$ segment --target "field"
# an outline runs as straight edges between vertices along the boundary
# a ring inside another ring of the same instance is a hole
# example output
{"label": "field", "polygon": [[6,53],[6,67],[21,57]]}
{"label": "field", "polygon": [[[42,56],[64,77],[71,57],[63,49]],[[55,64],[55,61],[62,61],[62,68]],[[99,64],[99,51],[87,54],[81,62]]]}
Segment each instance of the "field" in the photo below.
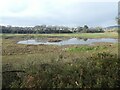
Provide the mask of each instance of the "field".
{"label": "field", "polygon": [[27,38],[46,38],[50,37],[55,38],[53,37],[66,38],[74,37],[89,38],[118,38],[118,34],[116,33],[93,33],[95,34],[88,33],[85,33],[81,34],[28,34],[30,35],[24,34],[6,34],[0,35],[1,37],[2,35],[2,61],[3,83],[3,87],[6,88],[6,87],[13,88],[32,88],[36,87],[41,88],[45,87],[52,88],[104,88],[112,88],[119,87],[119,78],[118,73],[119,69],[118,50],[118,43],[96,43],[92,46],[88,45],[69,45],[65,46],[49,45],[25,45],[17,44],[18,41]]}
{"label": "field", "polygon": [[118,34],[115,32],[110,33],[106,32],[107,33],[78,33],[72,34],[74,33],[70,34],[2,34],[4,35],[0,34],[0,36],[7,37],[12,37],[10,38],[15,37],[23,37],[21,38],[28,37],[50,37],[53,36],[51,37],[56,36],[60,37],[58,36],[65,37],[77,37],[90,38],[118,38]]}

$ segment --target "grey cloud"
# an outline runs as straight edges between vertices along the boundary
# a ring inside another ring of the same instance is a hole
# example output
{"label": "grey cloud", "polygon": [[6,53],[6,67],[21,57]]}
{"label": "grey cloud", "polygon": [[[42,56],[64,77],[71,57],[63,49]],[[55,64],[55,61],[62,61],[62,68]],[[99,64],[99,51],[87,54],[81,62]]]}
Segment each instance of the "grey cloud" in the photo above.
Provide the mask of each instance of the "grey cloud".
{"label": "grey cloud", "polygon": [[[96,2],[98,3],[91,2],[93,3],[89,2],[91,3],[77,3],[73,5],[69,6],[65,8],[61,6],[61,7],[54,8],[56,7],[54,6],[50,8],[51,5],[48,5],[45,9],[48,15],[45,15],[45,17],[38,16],[34,17],[8,17],[10,16],[6,17],[2,17],[2,23],[5,24],[17,25],[21,25],[25,26],[30,25],[35,26],[33,25],[43,24],[60,25],[78,25],[83,26],[85,24],[92,26],[99,25],[105,26],[106,25],[112,25],[110,24],[112,23],[108,21],[113,21],[117,15],[117,3],[108,3],[110,2],[106,3],[107,2],[100,3]],[[114,21],[112,24],[115,24]],[[48,9],[49,7],[49,11]],[[32,14],[32,11],[31,12]]]}

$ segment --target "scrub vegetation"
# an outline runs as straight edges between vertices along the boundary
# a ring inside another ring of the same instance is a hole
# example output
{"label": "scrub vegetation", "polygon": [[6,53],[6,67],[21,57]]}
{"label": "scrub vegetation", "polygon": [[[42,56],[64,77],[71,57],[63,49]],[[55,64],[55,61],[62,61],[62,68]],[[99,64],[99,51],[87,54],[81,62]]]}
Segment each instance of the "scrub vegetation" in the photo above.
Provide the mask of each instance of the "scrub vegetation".
{"label": "scrub vegetation", "polygon": [[49,37],[49,38],[53,37],[58,38],[62,37],[63,38],[77,37],[86,38],[116,38],[118,37],[117,33],[93,33],[95,34],[87,33],[82,33],[80,34],[38,34],[36,35],[32,34],[26,35],[28,34],[5,34],[1,35],[2,37],[2,61],[3,83],[3,88],[115,88],[120,87],[119,73],[120,69],[120,62],[118,58],[118,43],[96,43],[93,45],[67,45],[63,46],[51,45],[29,45],[17,44],[18,41],[27,38],[44,38]]}

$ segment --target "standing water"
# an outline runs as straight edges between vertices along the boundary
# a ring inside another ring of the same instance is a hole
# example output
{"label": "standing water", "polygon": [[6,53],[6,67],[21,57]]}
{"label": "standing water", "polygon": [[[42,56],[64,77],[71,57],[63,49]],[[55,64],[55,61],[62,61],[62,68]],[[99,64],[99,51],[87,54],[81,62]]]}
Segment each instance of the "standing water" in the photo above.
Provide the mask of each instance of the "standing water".
{"label": "standing water", "polygon": [[54,45],[74,45],[78,44],[76,45],[81,44],[91,44],[99,42],[105,42],[114,43],[118,42],[118,39],[108,38],[92,39],[82,39],[72,38],[70,39],[65,40],[58,42],[49,42],[46,40],[37,40],[33,39],[29,40],[19,41],[18,44],[31,44],[36,45],[41,44]]}

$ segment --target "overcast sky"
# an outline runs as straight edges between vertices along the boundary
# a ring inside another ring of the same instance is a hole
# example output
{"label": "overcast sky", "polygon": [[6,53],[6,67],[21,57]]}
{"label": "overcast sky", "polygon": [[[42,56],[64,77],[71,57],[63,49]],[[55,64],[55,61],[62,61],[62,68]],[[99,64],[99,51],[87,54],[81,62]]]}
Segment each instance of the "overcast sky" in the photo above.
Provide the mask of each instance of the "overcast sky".
{"label": "overcast sky", "polygon": [[32,26],[44,24],[51,25],[57,25],[76,26],[82,26],[86,24],[87,25],[91,27],[97,26],[101,26],[103,27],[107,26],[116,25],[115,17],[116,18],[118,14],[118,1],[120,0],[114,0],[114,2],[111,1],[113,0],[108,0],[101,2],[101,0],[98,0],[96,3],[95,0],[91,0],[91,2],[87,0],[1,0],[0,3],[0,24],[3,25],[11,25],[16,26],[14,25],[21,26]]}

